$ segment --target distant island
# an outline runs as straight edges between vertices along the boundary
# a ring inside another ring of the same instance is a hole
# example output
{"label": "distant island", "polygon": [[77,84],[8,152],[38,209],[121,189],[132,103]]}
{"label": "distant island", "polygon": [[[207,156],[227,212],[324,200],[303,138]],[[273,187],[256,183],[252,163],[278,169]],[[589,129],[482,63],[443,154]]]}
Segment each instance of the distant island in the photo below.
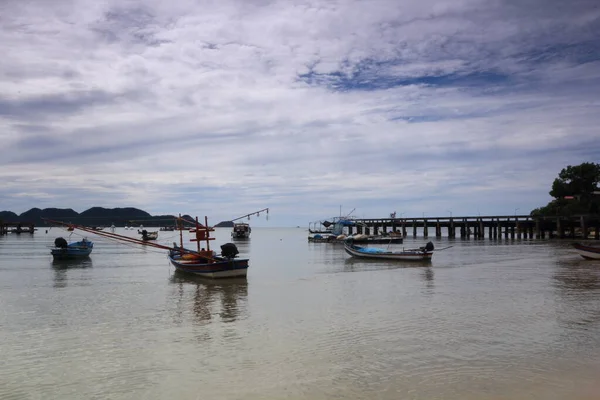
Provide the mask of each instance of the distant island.
{"label": "distant island", "polygon": [[[116,227],[133,226],[175,226],[176,222],[174,215],[157,215],[153,216],[143,210],[131,207],[121,208],[113,208],[94,207],[79,213],[70,208],[66,209],[56,208],[44,208],[46,209],[33,208],[19,215],[10,211],[0,211],[0,222],[11,223],[19,223],[33,224],[36,226],[51,226],[45,219],[47,219],[86,226],[110,227],[112,224]],[[223,221],[216,225],[216,227],[233,227],[232,221]],[[183,218],[190,220],[195,220],[190,215],[184,215]]]}
{"label": "distant island", "polygon": [[232,221],[222,221],[215,225],[214,227],[223,227],[232,228],[234,226],[234,222]]}

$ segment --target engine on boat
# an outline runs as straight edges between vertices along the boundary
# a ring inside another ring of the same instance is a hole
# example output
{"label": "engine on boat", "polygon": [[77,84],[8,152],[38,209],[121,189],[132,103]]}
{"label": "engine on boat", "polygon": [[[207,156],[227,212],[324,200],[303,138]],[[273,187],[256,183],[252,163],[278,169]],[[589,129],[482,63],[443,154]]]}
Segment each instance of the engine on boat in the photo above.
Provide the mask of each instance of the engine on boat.
{"label": "engine on boat", "polygon": [[60,248],[66,248],[68,247],[68,243],[67,242],[64,238],[60,237],[59,237],[55,239],[54,243],[55,247]]}
{"label": "engine on boat", "polygon": [[221,248],[221,255],[226,258],[231,259],[236,257],[239,253],[239,252],[236,245],[232,243],[227,243],[225,244],[220,246]]}
{"label": "engine on boat", "polygon": [[428,252],[430,252],[434,250],[434,245],[430,240],[425,246],[421,247],[420,246],[420,250]]}

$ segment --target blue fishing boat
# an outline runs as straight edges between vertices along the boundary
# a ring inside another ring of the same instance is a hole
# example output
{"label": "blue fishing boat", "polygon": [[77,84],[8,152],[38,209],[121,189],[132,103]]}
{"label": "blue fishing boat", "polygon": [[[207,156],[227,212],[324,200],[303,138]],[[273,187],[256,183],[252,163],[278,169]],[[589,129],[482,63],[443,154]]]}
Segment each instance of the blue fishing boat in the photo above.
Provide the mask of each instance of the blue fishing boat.
{"label": "blue fishing boat", "polygon": [[54,246],[51,250],[51,253],[54,259],[65,259],[82,258],[89,257],[93,249],[93,243],[85,238],[80,241],[76,242],[68,243],[64,238],[60,237],[55,239]]}
{"label": "blue fishing boat", "polygon": [[361,258],[380,259],[402,261],[431,261],[434,250],[434,246],[432,242],[428,242],[425,246],[414,249],[404,249],[401,251],[390,251],[385,249],[369,247],[363,247],[354,245],[350,239],[345,242],[345,251],[350,255],[354,257]]}

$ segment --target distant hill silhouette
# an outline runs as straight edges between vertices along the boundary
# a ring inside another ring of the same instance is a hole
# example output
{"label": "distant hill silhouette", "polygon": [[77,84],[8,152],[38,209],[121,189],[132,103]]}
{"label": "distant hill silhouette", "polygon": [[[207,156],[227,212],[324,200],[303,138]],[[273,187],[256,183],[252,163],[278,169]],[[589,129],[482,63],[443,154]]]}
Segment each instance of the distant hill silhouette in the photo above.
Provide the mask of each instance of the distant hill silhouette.
{"label": "distant hill silhouette", "polygon": [[215,227],[233,227],[234,225],[235,224],[231,221],[222,221],[215,225]]}
{"label": "distant hill silhouette", "polygon": [[[93,227],[98,226],[108,227],[114,224],[117,227],[122,227],[126,225],[135,226],[143,225],[146,226],[175,226],[175,216],[171,215],[161,215],[153,216],[145,211],[135,208],[114,208],[110,209],[101,207],[93,207],[80,213],[71,209],[47,208],[45,209],[33,208],[19,215],[9,211],[0,211],[0,221],[9,222],[15,222],[32,223],[36,226],[51,226],[44,218],[69,223]],[[194,220],[189,215],[181,216],[189,220]]]}

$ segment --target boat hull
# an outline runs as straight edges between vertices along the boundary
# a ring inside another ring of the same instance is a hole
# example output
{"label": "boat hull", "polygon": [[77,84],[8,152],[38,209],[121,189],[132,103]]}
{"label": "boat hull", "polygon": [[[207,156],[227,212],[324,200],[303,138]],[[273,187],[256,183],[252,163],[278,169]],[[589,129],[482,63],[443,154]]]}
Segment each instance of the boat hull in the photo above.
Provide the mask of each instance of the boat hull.
{"label": "boat hull", "polygon": [[54,259],[71,259],[84,258],[89,257],[92,251],[92,248],[85,249],[59,248],[54,248],[50,251]]}
{"label": "boat hull", "polygon": [[247,277],[247,270],[249,266],[248,259],[233,259],[229,260],[225,259],[220,259],[215,262],[207,263],[195,262],[179,260],[175,257],[169,255],[169,259],[176,270],[183,273],[215,279],[224,278],[243,277]]}
{"label": "boat hull", "polygon": [[412,250],[408,250],[396,252],[389,252],[371,253],[365,252],[362,247],[345,244],[345,251],[350,255],[357,258],[376,259],[384,260],[405,261],[430,261],[432,258],[433,252],[429,251]]}
{"label": "boat hull", "polygon": [[583,258],[588,259],[600,260],[600,248],[596,247],[588,246],[578,243],[576,243],[572,245],[575,249]]}

